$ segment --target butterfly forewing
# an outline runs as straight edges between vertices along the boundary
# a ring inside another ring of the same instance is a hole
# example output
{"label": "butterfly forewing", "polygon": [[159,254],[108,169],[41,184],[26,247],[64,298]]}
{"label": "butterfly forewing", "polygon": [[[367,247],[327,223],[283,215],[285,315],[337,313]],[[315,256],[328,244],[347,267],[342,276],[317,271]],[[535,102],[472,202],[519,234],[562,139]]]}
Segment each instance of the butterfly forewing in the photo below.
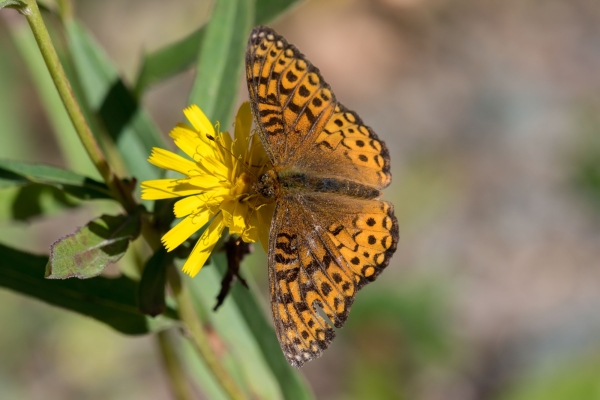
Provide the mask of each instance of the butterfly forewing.
{"label": "butterfly forewing", "polygon": [[290,165],[290,160],[305,141],[310,140],[311,136],[322,131],[335,109],[335,99],[328,85],[322,78],[318,70],[292,45],[288,44],[286,40],[268,27],[258,27],[253,30],[249,39],[246,59],[247,79],[253,113],[259,125],[261,137],[269,145],[267,152],[275,166]]}
{"label": "butterfly forewing", "polygon": [[[365,125],[362,120],[357,114],[338,103],[334,113],[324,128],[312,142],[313,148],[309,152],[309,156],[300,162],[306,170],[318,171],[327,168],[329,175],[351,180],[380,189],[387,187],[391,181],[389,152],[384,142],[380,141],[372,129]],[[328,160],[327,166],[322,160]]]}
{"label": "butterfly forewing", "polygon": [[267,152],[276,168],[300,170],[320,174],[327,170],[327,176],[348,179],[373,187],[382,188],[388,186],[391,180],[389,154],[385,145],[369,127],[364,124],[358,115],[335,100],[335,96],[317,68],[312,65],[309,60],[292,45],[270,28],[258,27],[253,30],[249,40],[246,61],[247,79],[252,108],[263,143],[267,144]]}

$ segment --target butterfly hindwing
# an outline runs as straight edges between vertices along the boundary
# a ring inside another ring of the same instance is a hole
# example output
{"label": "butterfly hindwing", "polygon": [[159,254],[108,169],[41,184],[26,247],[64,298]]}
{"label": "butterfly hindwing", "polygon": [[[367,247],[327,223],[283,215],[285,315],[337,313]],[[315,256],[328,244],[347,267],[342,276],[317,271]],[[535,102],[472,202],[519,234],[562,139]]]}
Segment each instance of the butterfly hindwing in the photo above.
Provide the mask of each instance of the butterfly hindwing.
{"label": "butterfly hindwing", "polygon": [[319,304],[323,305],[322,298],[314,286],[312,271],[307,271],[301,262],[300,253],[302,247],[300,242],[302,234],[294,223],[294,202],[281,201],[277,204],[271,228],[269,243],[269,281],[271,300],[272,314],[276,332],[280,344],[286,358],[291,365],[299,367],[306,362],[319,356],[329,345],[335,336],[333,329],[316,311],[314,307]]}
{"label": "butterfly hindwing", "polygon": [[[298,367],[321,354],[329,345],[335,334],[329,323],[319,315],[319,308],[336,328],[341,328],[346,321],[357,291],[367,283],[374,280],[387,265],[396,247],[398,239],[398,228],[392,204],[377,200],[340,200],[329,194],[308,195],[292,195],[281,199],[278,203],[272,226],[269,248],[269,275],[272,310],[278,338],[288,361]],[[333,201],[339,204],[337,208],[330,206]]]}

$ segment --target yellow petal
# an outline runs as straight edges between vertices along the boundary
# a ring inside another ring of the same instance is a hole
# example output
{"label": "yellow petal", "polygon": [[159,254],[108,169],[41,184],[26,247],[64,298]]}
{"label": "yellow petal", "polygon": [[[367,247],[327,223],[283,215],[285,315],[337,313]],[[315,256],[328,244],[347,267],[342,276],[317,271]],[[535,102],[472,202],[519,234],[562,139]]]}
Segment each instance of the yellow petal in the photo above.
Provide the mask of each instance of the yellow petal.
{"label": "yellow petal", "polygon": [[168,252],[174,249],[190,237],[194,233],[205,225],[209,221],[213,214],[209,209],[197,214],[190,215],[181,221],[164,235],[161,240]]}
{"label": "yellow petal", "polygon": [[210,174],[205,174],[201,175],[195,176],[182,180],[189,184],[205,191],[209,191],[224,187],[229,186],[228,182],[217,176]]}
{"label": "yellow petal", "polygon": [[176,154],[164,149],[154,147],[148,161],[161,168],[175,171],[187,175],[195,175],[199,173],[199,170],[196,163]]}
{"label": "yellow petal", "polygon": [[155,200],[187,196],[201,193],[202,189],[198,187],[187,184],[184,180],[174,179],[161,179],[157,180],[149,180],[141,183],[142,191],[141,199],[148,200]]}
{"label": "yellow petal", "polygon": [[259,166],[257,169],[257,172],[266,172],[266,169],[270,168],[272,164],[265,150],[258,134],[252,134],[249,140],[250,140],[248,153],[246,157],[246,161],[248,165]]}
{"label": "yellow petal", "polygon": [[170,137],[174,139],[175,144],[191,158],[198,162],[202,155],[215,155],[215,149],[207,139],[191,128],[184,124],[179,124],[174,128],[173,128],[169,134]]}
{"label": "yellow petal", "polygon": [[219,177],[223,180],[229,179],[229,170],[217,157],[201,155],[201,157],[198,162],[198,166],[203,173],[207,175],[214,175]]}
{"label": "yellow petal", "polygon": [[248,150],[248,140],[249,140],[252,122],[252,116],[249,102],[243,102],[238,111],[235,120],[235,125],[234,136],[235,140],[234,153],[236,155],[244,155]]}
{"label": "yellow petal", "polygon": [[271,203],[264,206],[255,211],[257,218],[257,222],[258,236],[265,252],[268,254],[269,239],[269,235],[271,224],[272,219],[275,207],[275,203]]}
{"label": "yellow petal", "polygon": [[223,202],[220,207],[223,211],[225,224],[229,229],[230,233],[241,235],[246,228],[246,220],[245,218],[249,216],[250,210],[246,204],[242,203],[235,199],[231,199],[231,200]]}
{"label": "yellow petal", "polygon": [[196,244],[189,257],[186,261],[183,267],[183,272],[193,277],[200,271],[219,239],[222,233],[224,226],[222,214],[218,214],[213,220],[209,226],[204,232]]}
{"label": "yellow petal", "polygon": [[202,135],[209,134],[214,137],[215,133],[214,128],[210,121],[202,111],[197,105],[193,104],[184,110],[184,113],[194,128]]}
{"label": "yellow petal", "polygon": [[214,206],[219,205],[224,201],[228,193],[228,189],[224,189],[220,190],[208,191],[207,192],[184,198],[175,203],[174,208],[174,213],[177,218],[182,218],[192,213],[197,213]]}
{"label": "yellow petal", "polygon": [[176,202],[174,206],[174,213],[176,218],[182,218],[192,213],[196,213],[200,211],[205,206],[205,202],[197,195],[186,197]]}
{"label": "yellow petal", "polygon": [[208,190],[199,194],[198,195],[199,199],[203,202],[208,206],[218,205],[226,199],[229,195],[229,188],[221,186]]}
{"label": "yellow petal", "polygon": [[227,132],[222,132],[219,136],[219,142],[221,147],[220,151],[220,155],[221,155],[220,159],[225,166],[226,166],[229,171],[231,171],[233,167],[234,157],[237,155],[232,154],[232,146],[233,142],[229,133]]}

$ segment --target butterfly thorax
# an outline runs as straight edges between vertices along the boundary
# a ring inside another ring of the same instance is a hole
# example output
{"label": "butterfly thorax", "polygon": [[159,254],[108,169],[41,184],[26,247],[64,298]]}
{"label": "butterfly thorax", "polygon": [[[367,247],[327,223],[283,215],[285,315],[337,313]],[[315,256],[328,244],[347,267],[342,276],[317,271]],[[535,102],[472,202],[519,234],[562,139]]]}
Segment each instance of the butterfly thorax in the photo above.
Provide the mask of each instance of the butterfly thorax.
{"label": "butterfly thorax", "polygon": [[256,191],[266,197],[277,197],[281,190],[292,192],[301,192],[328,193],[349,196],[354,198],[367,199],[373,199],[381,197],[381,191],[377,189],[350,180],[317,176],[305,173],[289,171],[283,171],[277,174],[273,169],[259,177],[259,182],[256,186]]}

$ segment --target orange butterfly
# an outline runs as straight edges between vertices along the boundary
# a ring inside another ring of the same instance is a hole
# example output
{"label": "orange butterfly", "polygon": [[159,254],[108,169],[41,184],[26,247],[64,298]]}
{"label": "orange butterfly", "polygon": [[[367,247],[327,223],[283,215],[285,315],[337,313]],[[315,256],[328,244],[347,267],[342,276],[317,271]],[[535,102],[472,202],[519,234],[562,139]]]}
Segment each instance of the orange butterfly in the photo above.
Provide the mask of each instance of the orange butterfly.
{"label": "orange butterfly", "polygon": [[319,356],[329,346],[335,335],[330,323],[318,314],[320,307],[337,329],[343,326],[358,290],[378,276],[388,264],[398,242],[398,227],[392,204],[378,199],[391,181],[389,153],[385,145],[369,127],[364,125],[359,116],[339,103],[317,68],[312,65],[298,49],[269,27],[257,27],[251,32],[246,53],[246,73],[251,106],[261,140],[274,168],[260,177],[256,188],[261,195],[276,202],[269,238],[268,263],[272,314],[277,336],[284,354],[291,365],[298,367]]}

